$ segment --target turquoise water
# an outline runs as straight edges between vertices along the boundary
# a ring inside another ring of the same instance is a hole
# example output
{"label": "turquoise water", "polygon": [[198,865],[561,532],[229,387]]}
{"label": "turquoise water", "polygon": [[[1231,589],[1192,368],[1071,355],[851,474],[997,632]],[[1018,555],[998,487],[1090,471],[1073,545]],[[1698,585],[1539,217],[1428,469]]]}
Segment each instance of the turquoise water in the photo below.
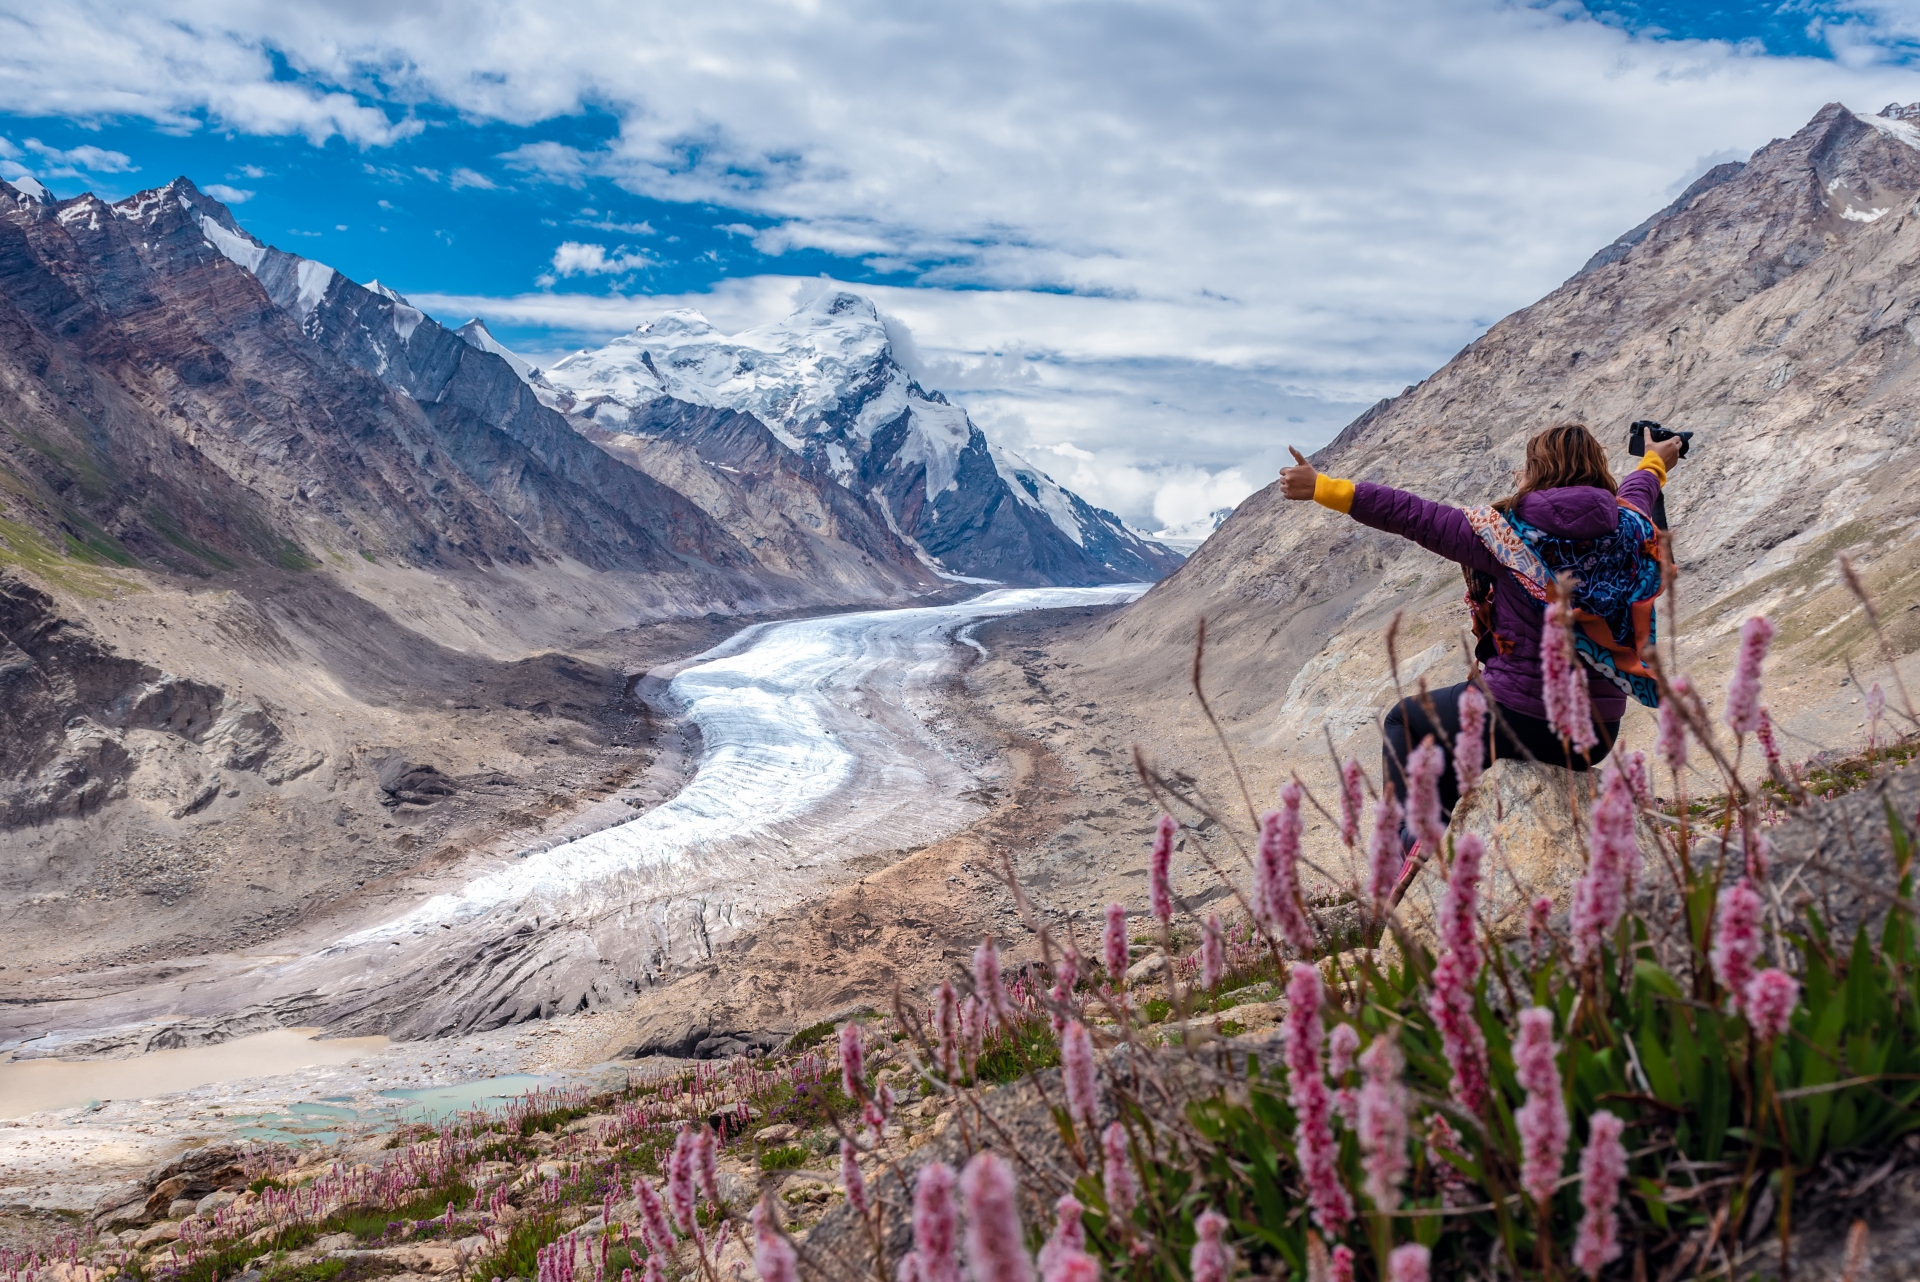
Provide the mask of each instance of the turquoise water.
{"label": "turquoise water", "polygon": [[513,1074],[436,1087],[393,1089],[381,1092],[382,1097],[397,1101],[399,1115],[407,1120],[432,1121],[479,1109],[495,1109],[534,1090],[552,1084],[555,1079],[527,1074]]}

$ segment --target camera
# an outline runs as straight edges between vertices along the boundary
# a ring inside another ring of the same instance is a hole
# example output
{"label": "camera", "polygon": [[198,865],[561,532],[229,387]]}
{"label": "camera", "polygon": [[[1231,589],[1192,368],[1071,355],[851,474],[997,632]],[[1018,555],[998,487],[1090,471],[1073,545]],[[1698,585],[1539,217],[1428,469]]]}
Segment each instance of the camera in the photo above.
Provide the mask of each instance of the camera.
{"label": "camera", "polygon": [[1690,431],[1675,432],[1652,420],[1637,420],[1630,425],[1628,447],[1630,455],[1637,459],[1646,453],[1646,441],[1661,442],[1676,438],[1681,442],[1679,456],[1684,459],[1688,454],[1691,440],[1694,433]]}

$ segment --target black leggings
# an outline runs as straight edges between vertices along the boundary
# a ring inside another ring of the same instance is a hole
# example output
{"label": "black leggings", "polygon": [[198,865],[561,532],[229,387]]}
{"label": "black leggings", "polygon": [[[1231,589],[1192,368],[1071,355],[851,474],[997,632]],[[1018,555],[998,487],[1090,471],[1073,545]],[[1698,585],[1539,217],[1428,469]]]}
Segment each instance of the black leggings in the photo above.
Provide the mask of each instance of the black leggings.
{"label": "black leggings", "polygon": [[[1438,783],[1443,816],[1449,816],[1460,796],[1450,747],[1460,730],[1459,699],[1468,686],[1464,683],[1428,692],[1425,703],[1418,697],[1405,698],[1386,712],[1383,743],[1383,775],[1403,807],[1407,798],[1403,766],[1409,751],[1430,734],[1448,758]],[[1495,757],[1532,759],[1582,772],[1606,759],[1617,738],[1620,721],[1595,719],[1599,742],[1590,752],[1569,754],[1546,720],[1523,714],[1491,702],[1488,765]],[[1440,723],[1437,729],[1425,704],[1430,704]]]}

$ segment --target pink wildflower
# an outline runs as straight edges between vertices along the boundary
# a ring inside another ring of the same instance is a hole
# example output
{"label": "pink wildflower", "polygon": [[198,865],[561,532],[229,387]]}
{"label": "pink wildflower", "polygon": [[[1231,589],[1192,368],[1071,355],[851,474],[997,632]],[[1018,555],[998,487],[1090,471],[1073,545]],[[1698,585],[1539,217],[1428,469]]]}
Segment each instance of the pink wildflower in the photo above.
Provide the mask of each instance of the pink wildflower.
{"label": "pink wildflower", "polygon": [[1397,1209],[1408,1166],[1408,1096],[1402,1079],[1404,1061],[1393,1038],[1380,1034],[1359,1059],[1366,1080],[1359,1093],[1358,1133],[1362,1150],[1366,1193],[1380,1212]]}
{"label": "pink wildflower", "polygon": [[1116,988],[1123,983],[1130,958],[1126,926],[1126,910],[1123,904],[1110,903],[1106,910],[1103,942],[1105,963],[1111,982]]}
{"label": "pink wildflower", "polygon": [[1552,1011],[1543,1007],[1530,1007],[1519,1012],[1519,1031],[1513,1047],[1515,1074],[1527,1097],[1515,1115],[1523,1149],[1520,1183],[1545,1213],[1561,1171],[1571,1133],[1556,1059],[1559,1049],[1552,1039],[1554,1018]]}
{"label": "pink wildflower", "polygon": [[1564,591],[1555,591],[1546,607],[1540,645],[1542,672],[1542,696],[1550,729],[1579,752],[1590,749],[1597,744],[1585,667],[1576,652],[1573,635],[1571,606]]}
{"label": "pink wildflower", "polygon": [[915,1181],[912,1227],[915,1246],[912,1258],[916,1259],[920,1282],[958,1282],[959,1272],[956,1250],[956,1212],[954,1200],[955,1178],[953,1170],[943,1163],[935,1162],[922,1168]]}
{"label": "pink wildflower", "polygon": [[936,1049],[941,1072],[950,1081],[959,1079],[960,1032],[958,1024],[959,1002],[957,993],[950,981],[943,981],[936,994],[935,1028],[937,1045]]}
{"label": "pink wildflower", "polygon": [[1409,755],[1405,765],[1408,821],[1422,848],[1423,857],[1430,857],[1442,849],[1445,831],[1438,786],[1445,762],[1445,753],[1429,735]]}
{"label": "pink wildflower", "polygon": [[710,1128],[702,1124],[695,1133],[694,1160],[695,1172],[701,1192],[710,1203],[720,1203],[717,1157],[718,1141]]}
{"label": "pink wildflower", "polygon": [[1169,925],[1173,911],[1173,902],[1170,881],[1170,863],[1177,825],[1170,815],[1162,814],[1158,820],[1149,863],[1149,886],[1151,911],[1164,927]]}
{"label": "pink wildflower", "polygon": [[1351,1023],[1341,1022],[1335,1026],[1328,1040],[1329,1063],[1328,1070],[1329,1076],[1336,1081],[1342,1078],[1353,1069],[1356,1055],[1360,1046],[1360,1036]]}
{"label": "pink wildflower", "polygon": [[1543,956],[1550,943],[1549,925],[1552,913],[1552,902],[1549,896],[1542,895],[1533,900],[1529,910],[1528,933],[1530,954],[1537,960]]}
{"label": "pink wildflower", "polygon": [[764,1197],[756,1205],[751,1215],[755,1236],[754,1264],[763,1282],[797,1282],[797,1261],[792,1245],[776,1227],[769,1205],[769,1197]]}
{"label": "pink wildflower", "polygon": [[1590,818],[1589,865],[1575,888],[1569,923],[1574,961],[1579,966],[1598,955],[1604,937],[1615,928],[1624,912],[1640,858],[1631,787],[1624,774],[1610,762],[1602,774],[1602,798],[1594,805]]}
{"label": "pink wildflower", "polygon": [[1049,993],[1053,1008],[1050,1014],[1050,1021],[1056,1034],[1063,1031],[1072,1003],[1073,990],[1077,981],[1078,964],[1079,960],[1077,952],[1070,948],[1065,948],[1055,967],[1055,982]]}
{"label": "pink wildflower", "polygon": [[683,1234],[692,1235],[695,1223],[696,1196],[694,1187],[693,1134],[691,1129],[682,1129],[677,1135],[666,1165],[668,1202],[674,1220]]}
{"label": "pink wildflower", "polygon": [[1043,1279],[1050,1277],[1056,1260],[1071,1254],[1085,1254],[1085,1233],[1081,1218],[1084,1207],[1070,1193],[1058,1199],[1055,1205],[1055,1223],[1053,1231],[1039,1253],[1037,1262]]}
{"label": "pink wildflower", "polygon": [[1658,718],[1659,726],[1658,744],[1661,755],[1677,778],[1687,764],[1687,725],[1679,710],[1679,704],[1693,693],[1690,679],[1682,674],[1671,679],[1669,692],[1661,699]]}
{"label": "pink wildflower", "polygon": [[989,937],[976,948],[973,959],[976,994],[985,1008],[984,1014],[991,1020],[1009,1023],[1013,1022],[1015,1013],[1006,993],[1002,977],[1000,958],[997,947]]}
{"label": "pink wildflower", "polygon": [[1256,862],[1255,908],[1264,922],[1272,926],[1283,940],[1303,955],[1313,948],[1313,935],[1301,905],[1298,866],[1302,828],[1300,808],[1304,790],[1297,781],[1291,781],[1281,789],[1281,809],[1263,817]]}
{"label": "pink wildflower", "polygon": [[1373,905],[1376,915],[1383,915],[1404,863],[1405,855],[1401,836],[1402,810],[1392,790],[1384,790],[1375,812],[1375,822],[1369,848],[1367,896]]}
{"label": "pink wildflower", "polygon": [[1620,1118],[1605,1110],[1595,1112],[1589,1119],[1589,1138],[1580,1160],[1580,1198],[1584,1209],[1573,1251],[1573,1264],[1595,1279],[1604,1265],[1620,1257],[1615,1210],[1621,1181],[1626,1177],[1628,1156],[1620,1138],[1625,1125]]}
{"label": "pink wildflower", "polygon": [[1745,867],[1749,878],[1763,881],[1767,878],[1770,861],[1770,841],[1764,834],[1756,831],[1747,833],[1744,839]]}
{"label": "pink wildflower", "polygon": [[1090,1034],[1083,1024],[1076,1020],[1068,1024],[1061,1041],[1061,1054],[1063,1077],[1069,1112],[1076,1128],[1086,1135],[1091,1135],[1095,1129],[1098,1099],[1097,1080]]}
{"label": "pink wildflower", "polygon": [[970,994],[960,1003],[958,1024],[960,1040],[960,1056],[963,1072],[969,1076],[974,1073],[982,1047],[984,1036],[984,1028],[989,1018],[986,1005],[977,994]]}
{"label": "pink wildflower", "polygon": [[1485,1040],[1473,1013],[1474,989],[1480,962],[1475,933],[1477,890],[1484,847],[1478,835],[1467,832],[1455,842],[1453,865],[1439,915],[1438,932],[1443,951],[1434,969],[1428,1009],[1442,1037],[1442,1046],[1452,1070],[1451,1089],[1455,1100],[1471,1112],[1480,1113],[1486,1101],[1487,1067]]}
{"label": "pink wildflower", "polygon": [[1111,1220],[1126,1221],[1139,1200],[1140,1190],[1129,1152],[1127,1134],[1122,1124],[1116,1121],[1108,1126],[1102,1135],[1103,1167],[1103,1187]]}
{"label": "pink wildflower", "polygon": [[1283,1052],[1288,1074],[1289,1102],[1298,1120],[1295,1134],[1297,1159],[1307,1182],[1309,1200],[1316,1223],[1328,1234],[1337,1234],[1354,1213],[1349,1194],[1341,1182],[1338,1167],[1338,1147],[1331,1128],[1332,1100],[1322,1069],[1320,1053],[1325,1034],[1321,1015],[1322,987],[1317,967],[1298,961],[1292,965],[1287,991],[1288,1009],[1282,1031]]}
{"label": "pink wildflower", "polygon": [[1728,993],[1734,1010],[1742,1010],[1747,986],[1753,974],[1753,962],[1761,946],[1759,925],[1764,906],[1760,896],[1743,877],[1720,891],[1716,909],[1714,942],[1710,951],[1710,960],[1715,979]]}
{"label": "pink wildflower", "polygon": [[1755,1034],[1764,1042],[1776,1040],[1787,1032],[1793,1011],[1798,1003],[1800,985],[1792,976],[1779,969],[1768,968],[1760,971],[1749,981],[1745,994],[1746,1016]]}
{"label": "pink wildflower", "polygon": [[1227,1219],[1216,1211],[1208,1210],[1195,1219],[1196,1240],[1190,1255],[1191,1282],[1228,1282],[1232,1266],[1231,1251],[1222,1240],[1228,1225]]}
{"label": "pink wildflower", "polygon": [[1652,798],[1649,767],[1645,751],[1636,749],[1622,754],[1621,767],[1627,778],[1631,795],[1637,805],[1651,805]]}
{"label": "pink wildflower", "polygon": [[858,1023],[850,1020],[839,1029],[839,1048],[845,1094],[855,1100],[865,1099],[863,1030]]}
{"label": "pink wildflower", "polygon": [[1425,1247],[1412,1242],[1394,1248],[1389,1256],[1388,1267],[1388,1282],[1429,1282],[1430,1270],[1430,1251]]}
{"label": "pink wildflower", "polygon": [[1355,1255],[1351,1248],[1343,1244],[1333,1246],[1330,1262],[1329,1282],[1354,1282]]}
{"label": "pink wildflower", "polygon": [[876,1136],[881,1133],[892,1110],[894,1099],[890,1086],[883,1080],[869,1097],[862,1109],[863,1120]]}
{"label": "pink wildflower", "polygon": [[650,1251],[659,1254],[669,1254],[673,1251],[675,1239],[662,1202],[650,1181],[642,1177],[634,1180],[633,1192],[640,1208],[643,1233]]}
{"label": "pink wildflower", "polygon": [[1479,781],[1486,765],[1487,748],[1486,737],[1488,710],[1485,698],[1476,687],[1469,685],[1458,700],[1459,730],[1454,742],[1454,761],[1457,780],[1462,794],[1472,791]]}
{"label": "pink wildflower", "polygon": [[922,1282],[918,1257],[914,1252],[908,1251],[900,1260],[896,1268],[896,1282]]}
{"label": "pink wildflower", "polygon": [[966,1223],[964,1240],[969,1271],[974,1282],[1034,1282],[1033,1264],[1027,1254],[1019,1218],[1017,1187],[1012,1173],[1004,1161],[992,1152],[980,1152],[969,1161],[960,1178]]}
{"label": "pink wildflower", "polygon": [[1781,756],[1774,732],[1768,707],[1763,705],[1758,709],[1755,733],[1768,767],[1769,775],[1784,784],[1786,779],[1781,763]]}
{"label": "pink wildflower", "polygon": [[1728,684],[1724,720],[1738,736],[1753,732],[1758,728],[1762,668],[1770,642],[1775,632],[1774,625],[1765,616],[1752,616],[1742,627],[1740,649],[1736,660],[1734,673]]}
{"label": "pink wildflower", "polygon": [[1043,1282],[1099,1282],[1099,1265],[1085,1252],[1063,1252],[1052,1259],[1050,1268],[1043,1273]]}
{"label": "pink wildflower", "polygon": [[857,1152],[849,1139],[842,1141],[840,1156],[841,1176],[848,1203],[856,1214],[865,1217],[869,1211],[863,1174],[857,1160]]}
{"label": "pink wildflower", "polygon": [[1346,846],[1353,847],[1356,841],[1365,798],[1364,783],[1364,770],[1356,760],[1349,758],[1343,765],[1341,773],[1341,839]]}
{"label": "pink wildflower", "polygon": [[1213,991],[1223,979],[1225,970],[1225,951],[1222,927],[1218,913],[1209,915],[1204,927],[1200,956],[1202,988],[1207,991]]}

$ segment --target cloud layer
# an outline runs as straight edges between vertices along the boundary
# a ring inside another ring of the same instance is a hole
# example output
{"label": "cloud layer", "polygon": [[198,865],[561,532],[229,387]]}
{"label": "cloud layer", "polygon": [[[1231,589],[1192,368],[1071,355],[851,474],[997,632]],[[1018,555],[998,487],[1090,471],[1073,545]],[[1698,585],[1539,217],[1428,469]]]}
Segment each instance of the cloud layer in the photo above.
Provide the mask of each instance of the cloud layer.
{"label": "cloud layer", "polygon": [[[1709,164],[1793,131],[1829,99],[1867,110],[1920,95],[1920,84],[1886,52],[1903,37],[1904,8],[1861,3],[1853,20],[1830,25],[1839,59],[1773,58],[1721,42],[1649,41],[1588,19],[1576,5],[1475,0],[1305,0],[1280,8],[1254,0],[934,5],[860,0],[829,6],[757,0],[710,6],[577,1],[560,7],[467,0],[341,0],[292,6],[242,0],[43,6],[0,0],[0,111],[73,117],[139,115],[168,128],[218,127],[380,148],[419,133],[428,118],[529,125],[589,109],[620,121],[604,147],[535,140],[497,159],[495,172],[456,171],[463,185],[612,183],[642,196],[708,205],[767,256],[813,249],[907,275],[919,289],[877,291],[915,338],[929,379],[1092,499],[1144,524],[1186,521],[1269,476],[1289,440],[1316,445],[1363,405],[1427,373],[1489,322],[1542,294]],[[584,337],[657,311],[660,303],[572,296],[459,302]],[[549,281],[607,279],[645,265],[646,256],[619,244],[568,239],[555,247]],[[787,302],[795,282],[772,275],[729,285],[699,305],[757,322]]]}

